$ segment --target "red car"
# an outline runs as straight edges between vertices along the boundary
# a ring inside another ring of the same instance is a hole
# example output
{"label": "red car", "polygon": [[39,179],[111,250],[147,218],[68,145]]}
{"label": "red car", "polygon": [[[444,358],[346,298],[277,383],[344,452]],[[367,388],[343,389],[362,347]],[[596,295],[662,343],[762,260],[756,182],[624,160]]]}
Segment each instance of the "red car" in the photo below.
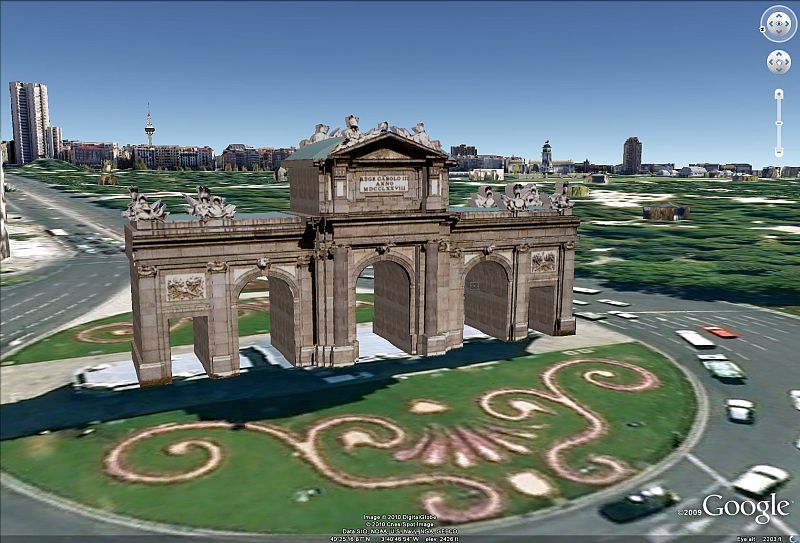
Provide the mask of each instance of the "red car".
{"label": "red car", "polygon": [[704,326],[703,329],[708,332],[722,338],[729,339],[738,338],[739,334],[723,328],[715,326]]}

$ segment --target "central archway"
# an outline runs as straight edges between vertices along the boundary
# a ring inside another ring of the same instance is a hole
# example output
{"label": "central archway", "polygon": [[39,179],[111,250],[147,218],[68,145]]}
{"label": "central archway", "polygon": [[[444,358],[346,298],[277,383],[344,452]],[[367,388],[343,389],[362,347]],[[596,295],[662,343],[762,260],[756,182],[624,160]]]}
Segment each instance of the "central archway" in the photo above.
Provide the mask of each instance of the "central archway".
{"label": "central archway", "polygon": [[[406,353],[414,354],[414,335],[412,331],[413,314],[412,303],[413,282],[405,266],[391,258],[375,258],[359,264],[356,285],[372,285],[371,303],[372,307],[372,332]],[[359,294],[357,288],[356,299],[358,300]]]}

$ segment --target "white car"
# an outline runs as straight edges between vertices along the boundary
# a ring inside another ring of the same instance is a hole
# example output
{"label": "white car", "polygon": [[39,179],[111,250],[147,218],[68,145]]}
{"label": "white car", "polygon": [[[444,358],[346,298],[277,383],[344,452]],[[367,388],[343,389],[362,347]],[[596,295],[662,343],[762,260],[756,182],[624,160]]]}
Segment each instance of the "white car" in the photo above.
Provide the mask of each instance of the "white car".
{"label": "white car", "polygon": [[601,292],[600,290],[582,287],[573,287],[573,293],[590,294],[588,295],[596,294]]}
{"label": "white car", "polygon": [[768,494],[776,488],[787,481],[791,478],[790,474],[785,470],[769,465],[756,465],[749,469],[732,482],[733,488],[745,494],[762,497]]}
{"label": "white car", "polygon": [[602,320],[608,317],[604,314],[593,312],[586,312],[575,312],[574,315],[591,321],[595,321]]}
{"label": "white car", "polygon": [[580,300],[573,300],[573,304],[576,305],[582,306],[587,305],[589,305],[589,302],[584,301]]}
{"label": "white car", "polygon": [[728,360],[725,354],[698,354],[698,359],[702,361],[707,360],[717,360],[726,361]]}
{"label": "white car", "polygon": [[747,424],[751,424],[754,422],[755,410],[755,404],[749,400],[737,399],[728,399],[726,402],[726,408],[728,419],[732,422]]}
{"label": "white car", "polygon": [[627,307],[631,305],[630,303],[624,302],[608,299],[599,299],[598,302],[603,303],[614,306],[621,307]]}
{"label": "white car", "polygon": [[800,390],[790,390],[789,393],[790,397],[792,400],[793,404],[797,410],[800,410]]}
{"label": "white car", "polygon": [[638,319],[638,315],[631,313],[616,310],[612,310],[607,312],[609,314],[622,318],[630,320],[633,320]]}

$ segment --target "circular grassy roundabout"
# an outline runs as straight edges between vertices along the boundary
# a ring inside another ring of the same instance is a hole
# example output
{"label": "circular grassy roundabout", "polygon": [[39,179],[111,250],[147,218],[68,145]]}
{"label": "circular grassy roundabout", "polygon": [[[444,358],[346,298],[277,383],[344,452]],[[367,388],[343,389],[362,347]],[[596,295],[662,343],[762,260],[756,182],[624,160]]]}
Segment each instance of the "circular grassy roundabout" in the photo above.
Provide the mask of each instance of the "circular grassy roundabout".
{"label": "circular grassy roundabout", "polygon": [[584,495],[626,479],[663,459],[673,448],[674,432],[688,435],[697,407],[692,388],[682,371],[663,357],[639,344],[623,344],[573,352],[528,356],[491,364],[413,375],[387,382],[342,386],[304,397],[231,402],[96,424],[87,436],[76,428],[1,442],[3,469],[21,480],[95,508],[152,521],[223,530],[282,533],[340,533],[345,528],[364,528],[363,515],[432,514],[443,524],[461,523],[533,511]]}

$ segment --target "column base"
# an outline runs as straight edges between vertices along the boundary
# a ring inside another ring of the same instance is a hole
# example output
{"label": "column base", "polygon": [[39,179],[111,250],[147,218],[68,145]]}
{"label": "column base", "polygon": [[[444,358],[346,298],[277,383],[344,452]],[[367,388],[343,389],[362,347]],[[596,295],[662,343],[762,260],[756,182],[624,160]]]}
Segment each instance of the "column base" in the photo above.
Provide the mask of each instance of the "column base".
{"label": "column base", "polygon": [[576,331],[576,321],[575,316],[567,319],[558,319],[555,332],[553,335],[558,336],[564,336],[575,335]]}
{"label": "column base", "polygon": [[423,335],[419,337],[418,343],[418,354],[426,356],[436,356],[445,354],[450,348],[448,345],[447,337],[442,334],[432,336]]}
{"label": "column base", "polygon": [[216,356],[212,357],[211,364],[212,372],[207,372],[210,378],[216,379],[232,377],[239,375],[240,371],[240,361],[239,357],[232,357],[228,355]]}
{"label": "column base", "polygon": [[137,375],[138,380],[141,387],[147,387],[171,384],[172,380],[172,375],[171,358],[165,362],[156,362],[146,363],[142,361],[142,356],[133,342],[131,344],[131,350],[133,362]]}

